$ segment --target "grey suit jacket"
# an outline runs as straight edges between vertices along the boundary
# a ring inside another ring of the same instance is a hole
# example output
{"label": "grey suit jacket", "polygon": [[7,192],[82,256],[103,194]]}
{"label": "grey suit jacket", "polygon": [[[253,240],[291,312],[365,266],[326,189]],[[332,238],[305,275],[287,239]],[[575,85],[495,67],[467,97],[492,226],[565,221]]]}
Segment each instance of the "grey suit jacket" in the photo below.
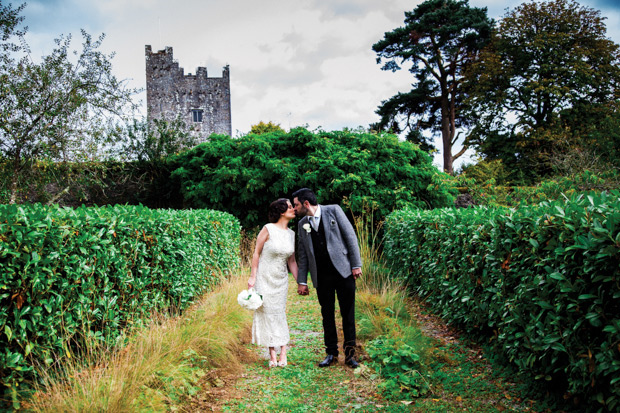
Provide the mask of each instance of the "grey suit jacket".
{"label": "grey suit jacket", "polygon": [[[345,279],[350,276],[353,268],[361,268],[362,264],[356,235],[352,225],[339,205],[321,205],[321,221],[324,229],[328,252],[334,266]],[[298,283],[307,283],[307,275],[310,270],[313,285],[317,287],[317,267],[311,234],[303,228],[304,224],[311,225],[307,216],[301,219],[298,224]]]}

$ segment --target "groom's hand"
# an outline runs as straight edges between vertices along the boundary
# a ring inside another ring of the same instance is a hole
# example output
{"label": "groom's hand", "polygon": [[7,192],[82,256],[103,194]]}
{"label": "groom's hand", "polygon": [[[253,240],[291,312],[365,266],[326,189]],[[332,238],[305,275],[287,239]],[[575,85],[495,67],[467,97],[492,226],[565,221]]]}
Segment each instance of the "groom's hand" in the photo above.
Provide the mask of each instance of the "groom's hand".
{"label": "groom's hand", "polygon": [[298,285],[298,294],[301,295],[309,295],[309,289],[307,285]]}
{"label": "groom's hand", "polygon": [[357,280],[362,274],[361,268],[357,268],[352,270],[352,274],[355,280]]}

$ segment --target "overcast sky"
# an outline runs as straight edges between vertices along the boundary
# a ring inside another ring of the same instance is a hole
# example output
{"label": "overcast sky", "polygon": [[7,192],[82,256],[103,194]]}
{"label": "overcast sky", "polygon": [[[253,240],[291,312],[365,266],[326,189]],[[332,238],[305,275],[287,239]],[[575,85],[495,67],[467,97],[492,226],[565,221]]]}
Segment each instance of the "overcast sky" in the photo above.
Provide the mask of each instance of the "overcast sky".
{"label": "overcast sky", "polygon": [[[152,45],[153,51],[162,50],[167,46],[173,47],[175,58],[186,73],[195,73],[198,66],[206,66],[210,77],[221,77],[223,66],[230,64],[232,120],[233,135],[244,134],[259,121],[273,121],[286,129],[306,124],[310,129],[340,130],[344,128],[366,127],[379,119],[375,111],[380,102],[400,91],[410,91],[412,79],[405,69],[395,73],[382,71],[371,48],[385,33],[403,25],[405,11],[412,11],[422,1],[388,0],[57,0],[29,0],[23,14],[29,28],[27,39],[35,57],[50,52],[54,45],[53,40],[61,34],[73,34],[74,46],[79,48],[81,28],[95,37],[102,33],[106,34],[102,50],[117,53],[112,63],[118,79],[127,79],[130,87],[145,88],[145,45]],[[605,17],[609,38],[620,44],[620,0],[581,0],[580,4],[600,10]],[[488,8],[488,15],[496,20],[523,2],[515,1],[469,0],[471,6]],[[441,157],[437,154],[435,163],[441,167]],[[145,102],[145,92],[135,98]]]}

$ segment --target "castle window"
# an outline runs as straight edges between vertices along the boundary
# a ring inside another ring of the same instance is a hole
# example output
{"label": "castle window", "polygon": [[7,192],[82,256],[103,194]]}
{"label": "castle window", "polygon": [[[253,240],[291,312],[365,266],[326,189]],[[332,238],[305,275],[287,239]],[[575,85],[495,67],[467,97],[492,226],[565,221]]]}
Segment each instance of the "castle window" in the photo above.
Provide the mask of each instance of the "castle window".
{"label": "castle window", "polygon": [[203,110],[199,109],[192,109],[193,121],[193,122],[197,123],[202,121]]}

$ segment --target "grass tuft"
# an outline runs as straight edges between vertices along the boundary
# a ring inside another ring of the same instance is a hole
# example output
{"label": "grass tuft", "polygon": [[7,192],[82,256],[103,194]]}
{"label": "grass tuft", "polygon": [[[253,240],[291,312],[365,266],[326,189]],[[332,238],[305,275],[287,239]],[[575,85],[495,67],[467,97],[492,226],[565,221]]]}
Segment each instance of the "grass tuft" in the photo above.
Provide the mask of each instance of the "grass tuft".
{"label": "grass tuft", "polygon": [[217,289],[206,295],[180,317],[154,316],[150,325],[136,331],[124,348],[115,350],[90,348],[80,360],[72,359],[62,366],[49,371],[41,370],[43,381],[28,404],[31,410],[42,412],[71,411],[96,411],[119,412],[142,410],[166,410],[183,403],[199,390],[199,381],[206,374],[205,370],[224,366],[228,369],[240,369],[244,349],[241,341],[248,338],[251,313],[231,303],[236,302],[236,295],[245,286],[246,280],[243,275],[223,282]]}
{"label": "grass tuft", "polygon": [[383,263],[381,243],[379,236],[383,223],[374,224],[371,212],[354,218],[355,226],[359,242],[361,256],[363,264],[363,276],[358,280],[357,304],[359,335],[361,339],[371,339],[380,335],[391,334],[401,335],[404,326],[411,327],[414,321],[410,317],[408,309],[411,303],[404,283],[400,280],[392,277],[389,270]]}

